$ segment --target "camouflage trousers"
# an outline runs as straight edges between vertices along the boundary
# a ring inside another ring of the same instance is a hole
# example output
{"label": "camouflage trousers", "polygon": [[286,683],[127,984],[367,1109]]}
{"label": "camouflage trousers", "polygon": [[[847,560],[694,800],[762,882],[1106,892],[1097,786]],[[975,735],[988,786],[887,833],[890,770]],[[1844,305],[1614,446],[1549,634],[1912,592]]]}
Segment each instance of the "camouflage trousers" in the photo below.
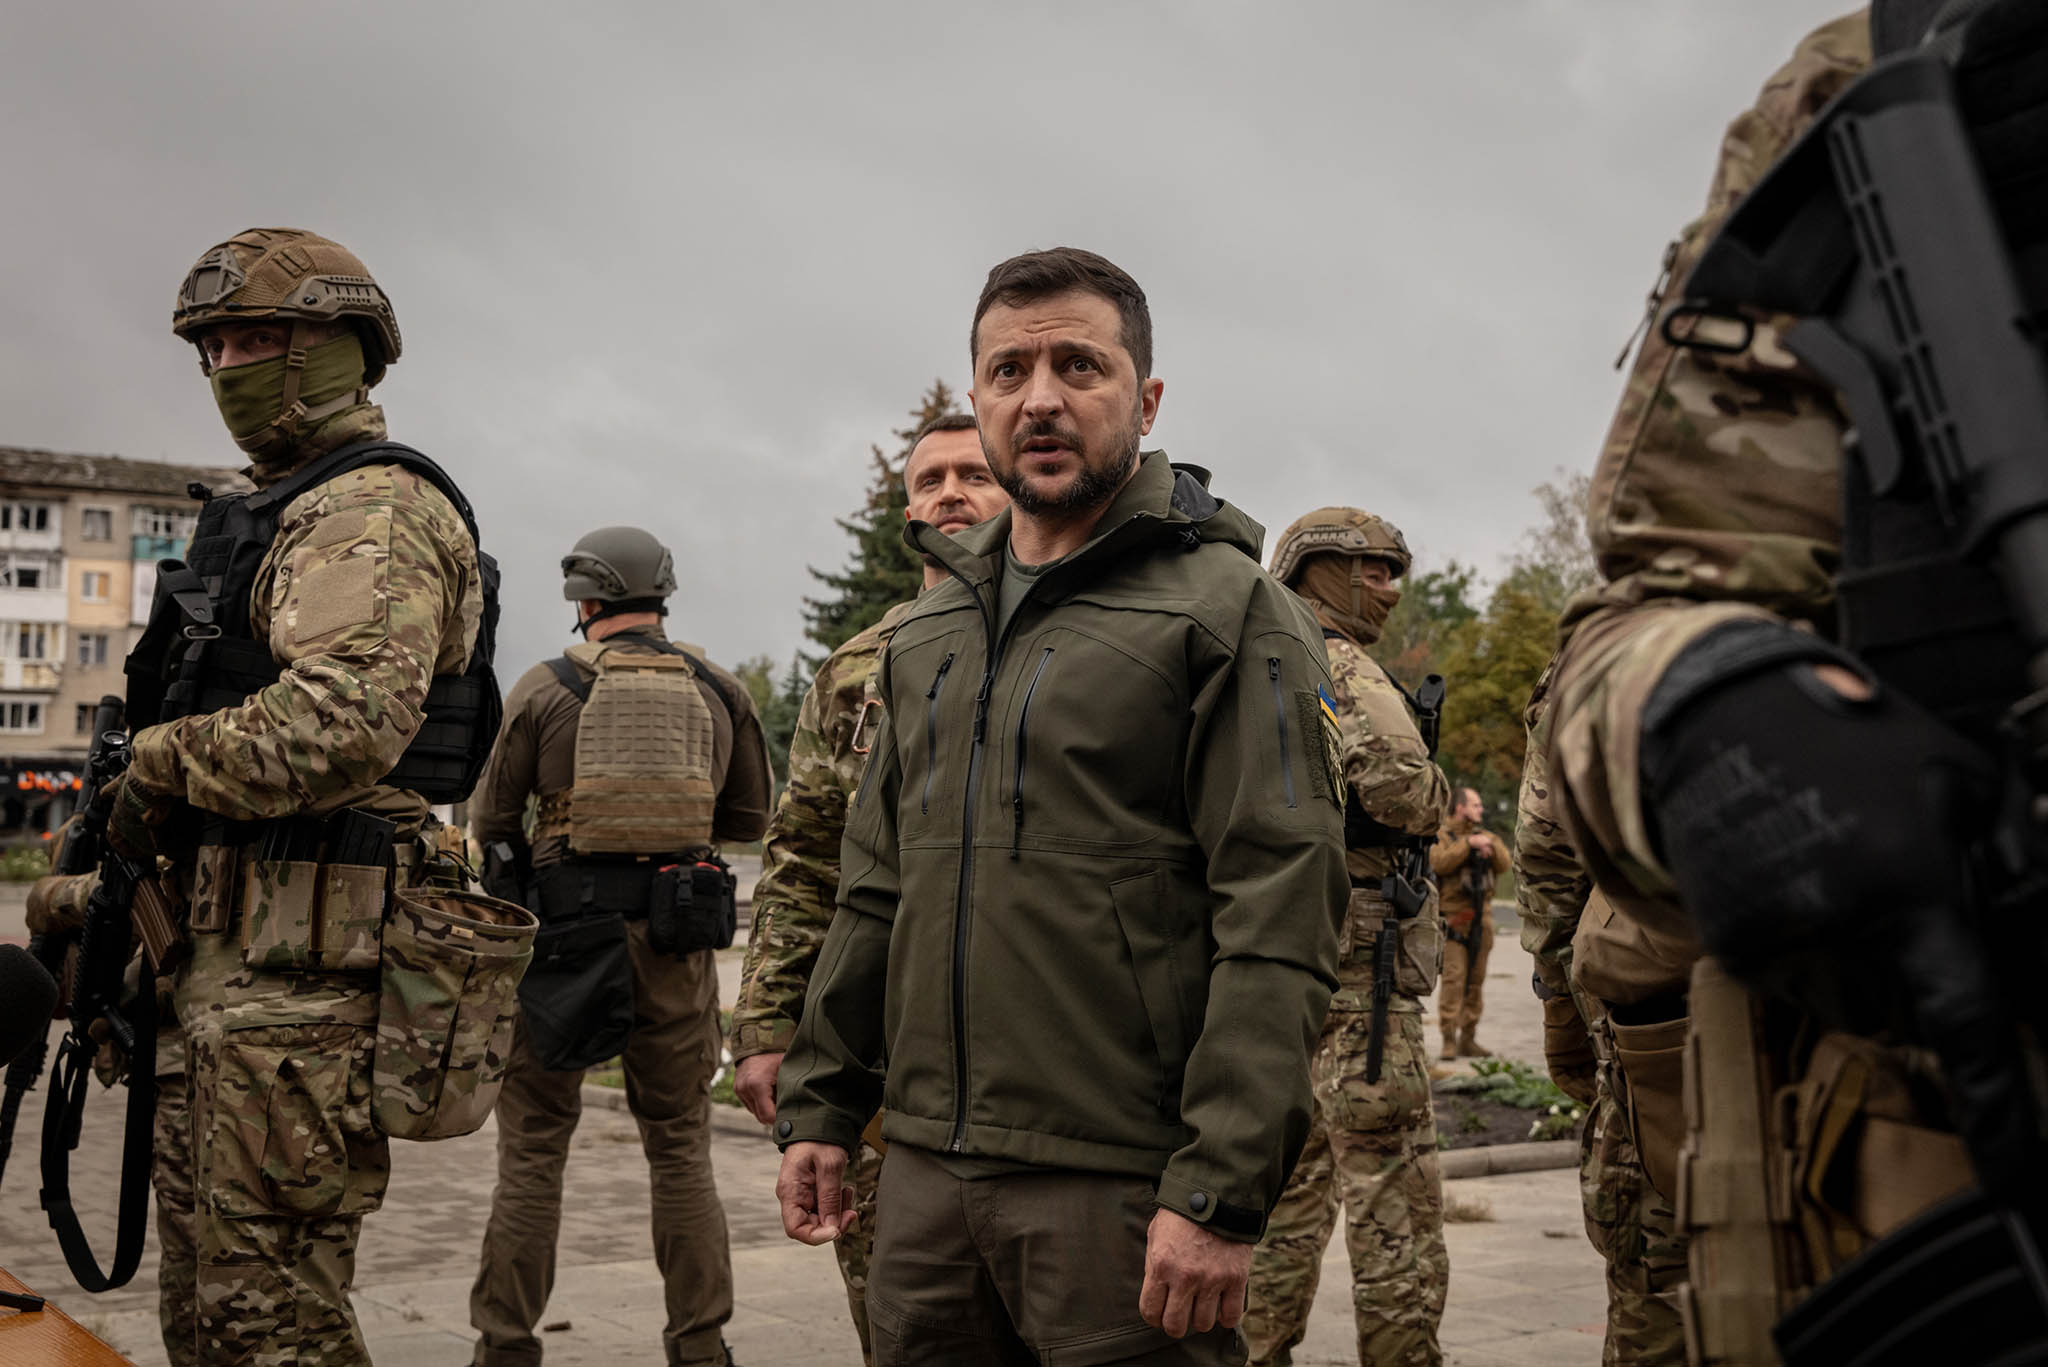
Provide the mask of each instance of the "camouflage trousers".
{"label": "camouflage trousers", "polygon": [[160,1231],[167,1211],[184,1219],[180,1194],[189,1184],[191,1237],[181,1249],[164,1240],[161,1276],[168,1308],[173,1284],[189,1286],[192,1356],[169,1342],[187,1331],[174,1314],[164,1316],[170,1360],[268,1367],[354,1367],[370,1362],[348,1297],[362,1217],[380,1206],[388,1180],[388,1145],[370,1121],[370,1076],[378,1001],[374,974],[272,973],[244,967],[238,936],[202,934],[174,982],[174,997],[185,1034],[189,1077],[182,1125],[174,1094],[160,1105],[157,1120]]}
{"label": "camouflage trousers", "polygon": [[1687,1244],[1670,1203],[1648,1182],[1612,1085],[1612,1064],[1599,1070],[1596,1094],[1582,1133],[1580,1173],[1587,1236],[1607,1263],[1608,1321],[1602,1361],[1607,1367],[1674,1367],[1687,1361],[1677,1293],[1687,1273]]}
{"label": "camouflage trousers", "polygon": [[1253,1257],[1243,1331],[1254,1364],[1286,1363],[1305,1332],[1323,1255],[1341,1204],[1351,1266],[1359,1359],[1383,1367],[1434,1367],[1443,1360],[1436,1338],[1449,1283],[1440,1172],[1420,1005],[1412,998],[1399,998],[1389,1017],[1381,1081],[1369,1087],[1364,1080],[1371,1013],[1333,1009],[1327,1019],[1311,1066],[1318,1112],[1308,1139]]}
{"label": "camouflage trousers", "polygon": [[853,1189],[858,1220],[852,1233],[836,1241],[833,1246],[841,1276],[846,1289],[850,1313],[861,1342],[863,1361],[871,1367],[873,1361],[870,1326],[866,1306],[868,1275],[874,1239],[878,1187],[883,1155],[863,1141],[850,1162],[845,1182]]}
{"label": "camouflage trousers", "polygon": [[159,1309],[160,1329],[170,1367],[200,1367],[196,1322],[196,1228],[187,1062],[183,1031],[173,1022],[158,1031],[156,1069],[158,1093],[153,1132],[154,1153],[151,1179],[154,1192],[159,1249]]}

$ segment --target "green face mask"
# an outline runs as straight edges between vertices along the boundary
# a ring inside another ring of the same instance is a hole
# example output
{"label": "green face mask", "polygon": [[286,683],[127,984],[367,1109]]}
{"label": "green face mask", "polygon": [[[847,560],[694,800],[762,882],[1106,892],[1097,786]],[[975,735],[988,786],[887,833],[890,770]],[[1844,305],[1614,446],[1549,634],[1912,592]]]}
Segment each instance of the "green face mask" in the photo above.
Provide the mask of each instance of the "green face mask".
{"label": "green face mask", "polygon": [[[231,435],[241,448],[258,457],[287,441],[287,435],[275,428],[282,416],[287,358],[279,357],[214,371],[210,377],[214,398]],[[300,382],[299,401],[312,411],[362,388],[366,364],[360,339],[352,333],[310,348]]]}

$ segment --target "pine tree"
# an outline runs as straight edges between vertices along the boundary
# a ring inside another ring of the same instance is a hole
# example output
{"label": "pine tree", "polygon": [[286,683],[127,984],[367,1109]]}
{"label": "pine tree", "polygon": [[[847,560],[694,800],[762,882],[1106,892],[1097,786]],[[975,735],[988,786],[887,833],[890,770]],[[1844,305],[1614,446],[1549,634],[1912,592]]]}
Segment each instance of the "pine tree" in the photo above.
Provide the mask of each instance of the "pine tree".
{"label": "pine tree", "polygon": [[[926,422],[957,409],[954,395],[944,383],[936,379],[913,411],[909,425],[894,432],[900,446],[892,458],[878,445],[871,446],[873,478],[862,507],[851,517],[834,520],[856,542],[851,562],[843,571],[831,572],[810,568],[811,575],[833,592],[832,598],[805,598],[806,636],[828,653],[880,619],[889,608],[916,595],[922,583],[923,562],[902,539],[907,498],[901,477],[912,439]],[[805,661],[813,671],[824,661],[822,655]]]}

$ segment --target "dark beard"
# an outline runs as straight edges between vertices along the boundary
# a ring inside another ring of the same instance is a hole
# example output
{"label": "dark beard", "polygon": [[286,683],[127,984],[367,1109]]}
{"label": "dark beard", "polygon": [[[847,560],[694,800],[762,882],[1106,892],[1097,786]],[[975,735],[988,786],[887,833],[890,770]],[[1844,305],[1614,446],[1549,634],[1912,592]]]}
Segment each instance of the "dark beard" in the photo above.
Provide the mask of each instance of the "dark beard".
{"label": "dark beard", "polygon": [[[1040,423],[1018,436],[1011,466],[1003,470],[984,438],[984,452],[998,482],[1019,510],[1034,517],[1059,518],[1105,507],[1126,482],[1139,457],[1140,433],[1134,426],[1111,461],[1099,466],[1092,463],[1077,434],[1051,423]],[[1021,472],[1022,446],[1031,440],[1051,436],[1061,439],[1080,458],[1081,470],[1072,483],[1056,496],[1042,496],[1028,486]]]}

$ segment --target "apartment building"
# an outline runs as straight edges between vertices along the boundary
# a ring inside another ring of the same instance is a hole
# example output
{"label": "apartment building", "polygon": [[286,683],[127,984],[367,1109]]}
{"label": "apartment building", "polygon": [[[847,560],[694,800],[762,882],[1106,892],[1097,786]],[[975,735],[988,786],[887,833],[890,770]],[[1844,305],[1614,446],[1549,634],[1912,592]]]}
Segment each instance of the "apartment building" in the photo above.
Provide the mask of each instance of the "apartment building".
{"label": "apartment building", "polygon": [[159,559],[182,557],[200,506],[191,493],[192,484],[218,489],[245,487],[235,470],[0,447],[0,834],[52,830],[72,808],[98,698],[124,692],[123,659],[147,619]]}

